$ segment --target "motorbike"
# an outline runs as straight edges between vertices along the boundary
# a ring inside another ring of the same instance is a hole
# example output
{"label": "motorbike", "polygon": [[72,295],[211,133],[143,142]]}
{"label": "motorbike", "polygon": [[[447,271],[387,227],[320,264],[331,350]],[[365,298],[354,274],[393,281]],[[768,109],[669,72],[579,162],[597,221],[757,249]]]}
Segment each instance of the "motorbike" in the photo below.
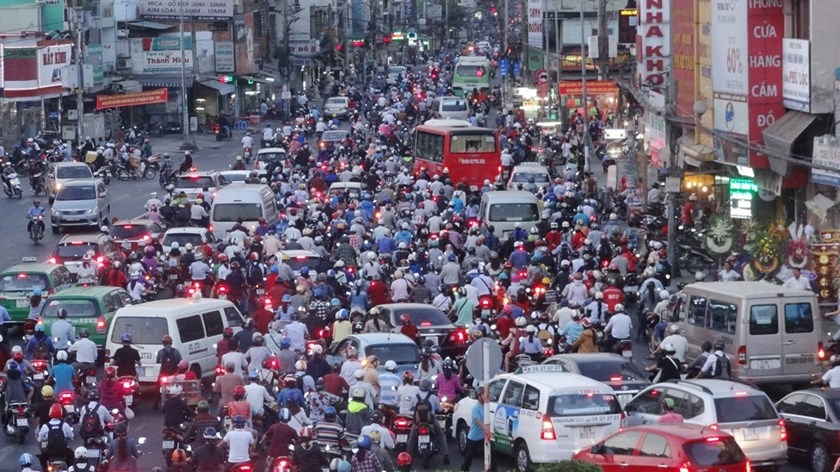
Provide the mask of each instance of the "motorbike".
{"label": "motorbike", "polygon": [[136,378],[129,376],[121,376],[117,380],[122,390],[123,401],[126,408],[133,406],[135,402],[135,398],[139,393],[139,384]]}
{"label": "motorbike", "polygon": [[[266,471],[271,472],[291,472],[292,468],[292,463],[290,458],[286,456],[281,456],[274,458],[268,458],[269,463],[267,465]],[[289,446],[291,450],[294,446]]]}
{"label": "motorbike", "polygon": [[34,245],[38,245],[43,238],[44,234],[44,230],[43,215],[39,215],[31,218],[33,224],[30,229],[30,238],[33,242]]}
{"label": "motorbike", "polygon": [[108,162],[93,173],[94,178],[98,178],[102,179],[105,184],[109,186],[111,179],[114,175],[112,168],[112,162]]}
{"label": "motorbike", "polygon": [[155,169],[149,168],[142,160],[137,169],[131,169],[125,161],[121,160],[118,161],[116,174],[118,179],[122,181],[126,181],[130,179],[138,180],[142,177],[148,180],[153,180],[156,175]]}
{"label": "motorbike", "polygon": [[172,428],[164,427],[162,435],[163,440],[162,443],[162,453],[168,466],[172,464],[172,453],[175,449],[184,448],[184,439],[182,431],[184,429],[178,430]]}
{"label": "motorbike", "polygon": [[253,464],[250,460],[246,462],[240,463],[232,466],[229,470],[229,472],[253,472],[255,469]]}
{"label": "motorbike", "polygon": [[18,444],[23,444],[30,429],[29,419],[30,407],[28,403],[11,403],[6,408],[6,415],[10,418],[8,424],[5,429],[5,433],[9,436],[16,438]]}
{"label": "motorbike", "polygon": [[250,162],[250,161],[252,154],[252,148],[250,147],[247,147],[243,148],[243,156],[242,156],[246,163]]}
{"label": "motorbike", "polygon": [[630,339],[619,339],[615,344],[613,348],[614,352],[618,354],[627,359],[632,359],[632,343]]}
{"label": "motorbike", "polygon": [[47,360],[41,359],[36,359],[31,361],[32,368],[34,369],[34,373],[32,376],[32,381],[35,388],[35,394],[33,397],[33,401],[37,400],[40,401],[40,392],[42,387],[46,384],[50,374],[50,364]]}
{"label": "motorbike", "polygon": [[14,172],[4,176],[3,181],[3,189],[6,194],[8,198],[17,198],[22,199],[22,193],[20,184],[20,180],[17,173]]}
{"label": "motorbike", "polygon": [[217,123],[214,126],[214,130],[216,141],[228,140],[231,139],[232,135],[228,126],[222,126]]}
{"label": "motorbike", "polygon": [[30,176],[30,185],[34,194],[37,195],[47,195],[44,177],[44,171],[40,170],[34,171]]}
{"label": "motorbike", "polygon": [[79,414],[75,405],[75,393],[66,391],[59,394],[58,398],[59,404],[62,405],[64,412],[64,420],[71,425],[77,424],[79,421]]}
{"label": "motorbike", "polygon": [[434,436],[434,429],[429,424],[417,424],[417,442],[418,454],[422,460],[423,468],[428,469],[432,455],[436,454],[436,444]]}
{"label": "motorbike", "polygon": [[413,426],[413,418],[405,415],[397,415],[394,419],[392,426],[392,429],[395,435],[395,450],[401,452],[407,450],[409,435]]}
{"label": "motorbike", "polygon": [[97,469],[94,470],[99,470],[107,450],[108,445],[103,441],[101,437],[93,437],[86,439],[84,445],[87,450],[88,465],[89,464]]}
{"label": "motorbike", "polygon": [[47,472],[64,472],[68,470],[68,465],[65,460],[57,458],[49,458],[47,461]]}

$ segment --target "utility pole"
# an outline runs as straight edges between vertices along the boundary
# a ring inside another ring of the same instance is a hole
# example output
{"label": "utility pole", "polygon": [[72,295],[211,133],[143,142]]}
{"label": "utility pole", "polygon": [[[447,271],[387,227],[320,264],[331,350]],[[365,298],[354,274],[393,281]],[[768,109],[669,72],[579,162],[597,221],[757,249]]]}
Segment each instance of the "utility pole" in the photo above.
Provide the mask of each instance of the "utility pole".
{"label": "utility pole", "polygon": [[607,5],[607,0],[598,0],[598,8],[597,12],[598,24],[598,56],[599,80],[606,80],[608,75],[609,61],[609,39],[607,25],[607,13],[606,9]]}
{"label": "utility pole", "polygon": [[191,141],[189,127],[189,112],[187,106],[187,95],[185,55],[184,34],[184,18],[183,3],[181,3],[179,29],[179,37],[181,69],[181,96],[182,122],[182,132],[183,138],[182,149],[187,150],[193,148]]}
{"label": "utility pole", "polygon": [[589,112],[587,91],[586,60],[585,54],[586,48],[585,19],[584,10],[585,2],[581,0],[580,5],[580,28],[581,32],[580,55],[580,61],[582,81],[582,98],[581,103],[583,110],[583,125],[584,131],[583,135],[584,155],[584,160],[587,170],[591,171],[590,155],[589,148],[589,142],[590,138],[588,130]]}
{"label": "utility pole", "polygon": [[521,77],[527,77],[529,74],[529,58],[530,48],[528,40],[528,4],[527,0],[521,0],[521,5],[522,5],[520,13],[521,17],[521,60],[521,67],[522,73]]}
{"label": "utility pole", "polygon": [[81,142],[85,138],[84,123],[84,99],[83,101],[84,87],[83,51],[81,23],[79,19],[78,11],[74,3],[72,18],[75,44],[75,53],[77,72],[77,87],[75,88],[76,102],[76,109],[78,118],[77,125],[77,142]]}

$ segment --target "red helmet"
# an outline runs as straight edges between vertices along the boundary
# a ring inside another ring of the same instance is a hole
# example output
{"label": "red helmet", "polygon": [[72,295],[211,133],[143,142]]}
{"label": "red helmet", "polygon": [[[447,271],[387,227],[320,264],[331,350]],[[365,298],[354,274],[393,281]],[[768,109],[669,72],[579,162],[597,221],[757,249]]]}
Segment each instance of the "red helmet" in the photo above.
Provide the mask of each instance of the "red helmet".
{"label": "red helmet", "polygon": [[22,362],[24,359],[24,354],[21,352],[15,352],[13,355],[13,359],[18,362]]}
{"label": "red helmet", "polygon": [[304,426],[300,431],[298,435],[300,439],[311,439],[313,436],[313,430],[311,426]]}
{"label": "red helmet", "polygon": [[105,370],[106,377],[110,378],[114,378],[116,375],[116,368],[112,366],[108,366]]}
{"label": "red helmet", "polygon": [[397,457],[397,466],[400,467],[405,467],[410,465],[412,461],[412,459],[411,455],[407,452],[401,452]]}
{"label": "red helmet", "polygon": [[410,318],[408,314],[404,314],[400,315],[400,321],[405,324],[406,323],[410,322]]}
{"label": "red helmet", "polygon": [[228,260],[228,256],[226,254],[222,253],[223,254],[219,254],[218,259],[220,262],[224,262]]}
{"label": "red helmet", "polygon": [[259,256],[257,252],[251,252],[250,256],[249,256],[252,261],[256,261],[259,260]]}
{"label": "red helmet", "polygon": [[240,385],[238,385],[234,387],[233,392],[234,397],[236,400],[240,400],[245,397],[246,393],[244,386]]}
{"label": "red helmet", "polygon": [[231,327],[225,327],[223,331],[223,337],[226,338],[232,338],[234,334],[233,328]]}
{"label": "red helmet", "polygon": [[173,341],[172,340],[171,336],[167,335],[165,335],[162,340],[162,343],[165,345],[171,345]]}
{"label": "red helmet", "polygon": [[54,403],[50,406],[49,413],[49,419],[62,419],[64,415],[64,411],[62,406],[58,403]]}

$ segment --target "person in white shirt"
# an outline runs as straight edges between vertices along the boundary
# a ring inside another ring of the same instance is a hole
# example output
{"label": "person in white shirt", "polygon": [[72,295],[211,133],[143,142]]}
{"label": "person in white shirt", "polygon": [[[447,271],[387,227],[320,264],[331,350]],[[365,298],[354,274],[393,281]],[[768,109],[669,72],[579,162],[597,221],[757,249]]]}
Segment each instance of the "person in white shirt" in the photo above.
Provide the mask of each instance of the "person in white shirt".
{"label": "person in white shirt", "polygon": [[654,183],[651,188],[648,192],[647,197],[647,201],[648,205],[655,204],[660,204],[662,199],[662,194],[659,188],[659,183]]}
{"label": "person in white shirt", "polygon": [[250,134],[250,132],[247,132],[245,136],[242,138],[241,142],[243,150],[247,148],[253,148],[253,139]]}
{"label": "person in white shirt", "polygon": [[73,364],[74,369],[80,369],[95,368],[96,362],[98,355],[98,349],[96,344],[89,339],[89,331],[83,328],[80,332],[80,338],[68,348],[68,353],[76,353],[76,360]]}
{"label": "person in white shirt", "polygon": [[674,347],[675,354],[672,356],[681,362],[685,362],[685,354],[687,347],[687,339],[682,335],[680,326],[676,323],[671,323],[668,328],[669,335],[664,338],[659,344],[657,351],[652,354],[663,351],[663,346],[670,344]]}
{"label": "person in white shirt", "polygon": [[830,359],[832,367],[819,378],[811,381],[811,384],[817,385],[824,384],[831,388],[840,388],[840,356],[834,354]]}
{"label": "person in white shirt", "polygon": [[266,126],[263,131],[263,136],[262,138],[263,142],[263,146],[271,146],[274,136],[274,132],[270,124],[266,124]]}
{"label": "person in white shirt", "polygon": [[248,364],[246,356],[242,353],[238,351],[231,351],[221,356],[220,363],[221,365],[225,365],[229,362],[234,365],[234,375],[242,377],[244,372],[247,368]]}
{"label": "person in white shirt", "polygon": [[741,278],[740,274],[732,268],[732,264],[728,262],[724,262],[723,270],[722,268],[718,274],[718,280],[728,282],[737,280]]}
{"label": "person in white shirt", "polygon": [[604,332],[609,334],[613,345],[615,341],[631,338],[630,337],[632,326],[632,319],[625,313],[623,304],[618,303],[615,307],[615,312],[609,320],[604,330]]}
{"label": "person in white shirt", "polygon": [[306,325],[300,322],[300,314],[296,312],[292,316],[293,322],[285,326],[283,330],[285,334],[289,339],[291,343],[291,348],[293,351],[302,352],[306,351],[305,340],[308,335],[308,331]]}
{"label": "person in white shirt", "polygon": [[222,439],[222,446],[228,449],[227,463],[233,465],[248,462],[254,449],[255,439],[253,434],[245,429],[246,421],[240,414],[233,418],[233,430],[229,431]]}
{"label": "person in white shirt", "polygon": [[264,413],[264,408],[266,404],[270,404],[274,402],[273,398],[268,393],[265,387],[260,383],[259,372],[260,371],[254,370],[248,374],[249,382],[244,388],[246,393],[245,399],[250,405],[252,418],[257,417],[262,417]]}
{"label": "person in white shirt", "polygon": [[794,267],[792,270],[793,276],[784,282],[783,287],[811,291],[811,287],[810,282],[807,278],[803,277],[799,268]]}

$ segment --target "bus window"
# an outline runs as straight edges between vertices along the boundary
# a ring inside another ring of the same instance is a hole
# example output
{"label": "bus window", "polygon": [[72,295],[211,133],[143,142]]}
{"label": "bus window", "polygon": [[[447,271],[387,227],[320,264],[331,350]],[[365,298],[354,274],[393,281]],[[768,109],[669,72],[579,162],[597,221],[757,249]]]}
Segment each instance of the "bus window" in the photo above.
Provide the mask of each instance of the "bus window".
{"label": "bus window", "polygon": [[434,134],[418,132],[416,135],[415,147],[416,157],[431,160],[437,162],[442,162],[443,158],[444,136]]}
{"label": "bus window", "polygon": [[481,65],[460,65],[456,67],[456,74],[463,77],[474,77],[481,78],[486,75],[486,68]]}
{"label": "bus window", "polygon": [[529,221],[539,221],[539,212],[536,204],[530,203],[499,203],[490,205],[488,220],[492,222],[506,222]]}
{"label": "bus window", "polygon": [[491,135],[473,135],[460,134],[451,136],[450,147],[450,153],[482,152],[492,152],[496,151],[495,141],[495,137]]}

